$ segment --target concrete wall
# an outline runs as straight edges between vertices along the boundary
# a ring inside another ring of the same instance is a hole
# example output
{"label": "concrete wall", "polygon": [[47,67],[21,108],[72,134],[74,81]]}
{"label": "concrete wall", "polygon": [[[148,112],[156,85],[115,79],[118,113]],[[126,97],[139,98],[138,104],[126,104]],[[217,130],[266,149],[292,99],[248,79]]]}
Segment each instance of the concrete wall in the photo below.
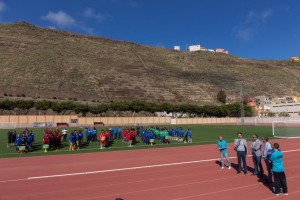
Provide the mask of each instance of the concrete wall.
{"label": "concrete wall", "polygon": [[[42,123],[46,122],[51,123],[56,127],[56,123],[63,122],[67,123],[73,126],[93,126],[95,122],[102,122],[106,125],[113,126],[124,126],[137,125],[137,124],[146,126],[147,125],[178,125],[207,124],[247,124],[251,125],[270,124],[274,121],[300,120],[300,117],[288,117],[284,118],[274,117],[261,117],[237,118],[176,118],[174,119],[170,117],[79,117],[76,115],[56,115],[52,116],[44,115],[19,115],[4,115],[0,117],[0,128],[25,127],[32,127],[34,123]],[[71,119],[76,119],[78,120],[76,124],[71,124]]]}
{"label": "concrete wall", "polygon": [[[133,125],[141,124],[139,125],[166,125],[171,124],[171,117],[79,117],[76,115],[18,115],[4,115],[0,117],[0,126],[2,128],[8,124],[12,125],[16,125],[16,127],[32,127],[34,123],[45,123],[43,122],[52,123],[54,127],[58,123],[67,123],[74,126],[90,126],[94,125],[94,122],[102,122],[106,125],[116,125],[120,126]],[[237,118],[177,118],[172,120],[172,124],[182,125],[185,124],[210,124],[214,123],[221,124],[237,124]],[[71,120],[77,120],[76,124],[72,123],[71,124]]]}

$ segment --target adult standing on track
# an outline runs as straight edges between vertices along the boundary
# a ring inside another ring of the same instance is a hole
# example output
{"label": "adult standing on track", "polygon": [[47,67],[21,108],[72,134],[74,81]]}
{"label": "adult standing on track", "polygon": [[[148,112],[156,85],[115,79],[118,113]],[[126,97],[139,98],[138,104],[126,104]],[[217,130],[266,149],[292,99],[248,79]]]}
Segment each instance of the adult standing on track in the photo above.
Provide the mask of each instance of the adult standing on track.
{"label": "adult standing on track", "polygon": [[274,179],[274,184],[275,192],[274,190],[275,195],[279,195],[280,189],[281,186],[282,190],[282,191],[284,195],[288,195],[288,191],[287,187],[286,176],[284,170],[283,161],[282,159],[283,155],[281,151],[279,150],[279,146],[278,142],[273,144],[273,148],[274,152],[270,155],[270,161],[272,161],[272,168]]}
{"label": "adult standing on track", "polygon": [[259,139],[257,134],[253,134],[253,139],[251,144],[252,156],[254,167],[254,171],[252,175],[253,176],[259,176],[257,177],[262,178],[264,173],[261,161],[262,156],[261,151],[262,143]]}
{"label": "adult standing on track", "polygon": [[243,160],[243,168],[244,174],[247,174],[247,170],[246,157],[248,149],[247,148],[247,143],[246,139],[243,138],[243,134],[240,132],[237,133],[238,138],[234,140],[234,142],[235,148],[233,148],[237,151],[238,167],[238,174],[241,173],[242,170],[241,163]]}
{"label": "adult standing on track", "polygon": [[227,149],[228,145],[226,141],[222,139],[224,138],[221,136],[219,136],[219,140],[217,144],[218,147],[220,151],[221,161],[221,169],[224,169],[224,157],[227,161],[228,165],[228,169],[231,169],[231,165],[230,161],[228,157],[228,153]]}
{"label": "adult standing on track", "polygon": [[267,179],[266,182],[268,183],[272,183],[272,166],[269,160],[269,157],[272,150],[272,147],[270,143],[269,144],[269,140],[268,137],[264,137],[263,141],[264,145],[264,148],[263,155],[262,155],[265,162],[268,173]]}

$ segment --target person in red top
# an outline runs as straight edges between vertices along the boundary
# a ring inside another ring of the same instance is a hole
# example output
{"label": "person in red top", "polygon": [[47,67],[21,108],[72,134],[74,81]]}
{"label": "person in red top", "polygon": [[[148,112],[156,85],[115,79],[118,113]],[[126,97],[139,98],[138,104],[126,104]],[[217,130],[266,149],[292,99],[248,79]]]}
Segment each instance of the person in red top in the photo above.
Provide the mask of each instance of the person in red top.
{"label": "person in red top", "polygon": [[54,148],[56,148],[56,149],[60,147],[61,141],[61,136],[58,130],[55,130],[55,131],[53,139],[54,144]]}
{"label": "person in red top", "polygon": [[128,136],[127,138],[128,134],[128,129],[127,128],[123,130],[122,133],[123,140],[126,142],[128,142]]}
{"label": "person in red top", "polygon": [[136,133],[134,129],[133,128],[130,132],[130,139],[132,142],[132,144],[133,146],[136,142]]}
{"label": "person in red top", "polygon": [[49,144],[49,135],[50,134],[46,133],[43,138],[43,143],[45,144]]}
{"label": "person in red top", "polygon": [[106,135],[103,130],[102,132],[101,130],[101,132],[98,137],[100,144],[100,149],[101,149],[105,148],[107,141]]}

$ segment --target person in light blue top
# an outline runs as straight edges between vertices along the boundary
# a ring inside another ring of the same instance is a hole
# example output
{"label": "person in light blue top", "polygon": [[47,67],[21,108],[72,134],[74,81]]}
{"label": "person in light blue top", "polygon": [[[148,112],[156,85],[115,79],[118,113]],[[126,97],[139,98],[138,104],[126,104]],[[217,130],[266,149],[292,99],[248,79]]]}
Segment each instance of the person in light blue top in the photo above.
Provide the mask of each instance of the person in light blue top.
{"label": "person in light blue top", "polygon": [[217,143],[218,148],[220,152],[221,162],[221,169],[224,169],[224,159],[228,160],[227,161],[228,167],[228,169],[231,169],[231,163],[228,156],[228,149],[227,151],[228,146],[227,142],[225,140],[224,141],[222,136],[219,136],[219,139]]}
{"label": "person in light blue top", "polygon": [[266,178],[266,183],[272,183],[272,165],[269,160],[270,155],[272,151],[272,147],[269,141],[268,137],[264,137],[263,141],[264,145],[264,149],[263,154],[262,156],[265,162],[268,173],[267,180]]}
{"label": "person in light blue top", "polygon": [[283,155],[281,151],[279,150],[279,146],[278,142],[273,144],[273,148],[274,152],[270,155],[270,158],[269,158],[272,163],[272,168],[274,181],[274,185],[275,191],[274,190],[275,195],[279,195],[280,189],[281,186],[282,190],[282,191],[284,195],[288,195],[288,193],[286,177],[284,170],[283,161]]}

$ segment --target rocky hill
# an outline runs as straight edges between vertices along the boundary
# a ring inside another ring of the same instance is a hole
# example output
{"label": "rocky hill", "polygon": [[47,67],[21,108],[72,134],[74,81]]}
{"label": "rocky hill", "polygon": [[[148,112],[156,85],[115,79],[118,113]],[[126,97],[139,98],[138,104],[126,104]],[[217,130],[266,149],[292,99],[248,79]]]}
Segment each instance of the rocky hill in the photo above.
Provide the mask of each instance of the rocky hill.
{"label": "rocky hill", "polygon": [[71,100],[97,102],[144,100],[154,102],[164,102],[177,103],[181,102],[194,103],[216,103],[216,95],[222,89],[232,98],[238,100],[241,85],[243,81],[243,90],[244,96],[264,95],[300,95],[300,65],[286,61],[262,61],[240,58],[219,53],[201,52],[179,52],[171,50],[140,45],[129,42],[112,40],[100,37],[95,37],[42,28],[23,22],[18,22],[11,24],[0,24],[0,98],[13,98],[22,96],[28,98]]}

